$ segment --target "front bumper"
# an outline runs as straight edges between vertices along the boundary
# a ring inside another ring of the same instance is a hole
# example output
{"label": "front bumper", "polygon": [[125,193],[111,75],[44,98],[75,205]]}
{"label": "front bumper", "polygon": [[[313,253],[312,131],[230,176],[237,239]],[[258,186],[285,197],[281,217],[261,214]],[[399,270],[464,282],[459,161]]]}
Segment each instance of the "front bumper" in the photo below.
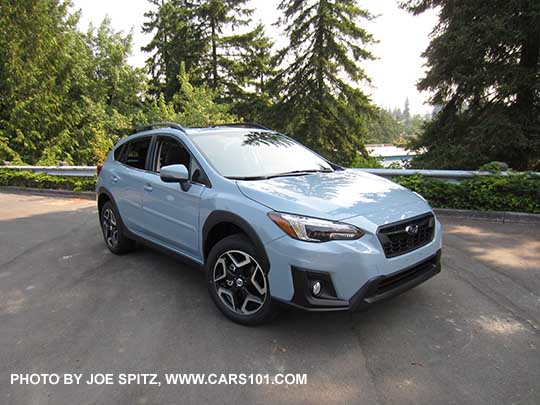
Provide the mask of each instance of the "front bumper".
{"label": "front bumper", "polygon": [[441,271],[441,249],[437,253],[411,266],[388,275],[382,276],[377,276],[370,279],[348,300],[321,298],[317,298],[312,295],[309,289],[308,270],[293,267],[292,269],[294,288],[295,293],[291,301],[285,303],[305,310],[314,311],[352,311],[364,308],[382,300],[390,298],[400,294],[426,281]]}
{"label": "front bumper", "polygon": [[[434,238],[431,242],[412,251],[395,257],[387,258],[376,234],[376,229],[367,233],[360,239],[348,241],[334,241],[323,243],[309,243],[295,240],[287,236],[279,238],[265,245],[270,264],[269,279],[269,287],[273,298],[280,301],[294,303],[293,299],[301,284],[299,279],[309,277],[309,273],[326,274],[330,278],[335,294],[328,294],[323,298],[332,298],[339,302],[335,303],[325,302],[333,309],[340,307],[349,307],[354,298],[364,286],[373,284],[382,277],[387,277],[416,266],[433,257],[442,247],[442,229],[440,224],[437,220]],[[297,305],[303,306],[306,304],[297,300]],[[297,269],[301,274],[297,274],[292,269]],[[303,289],[308,288],[304,282]],[[317,278],[315,274],[310,280]]]}

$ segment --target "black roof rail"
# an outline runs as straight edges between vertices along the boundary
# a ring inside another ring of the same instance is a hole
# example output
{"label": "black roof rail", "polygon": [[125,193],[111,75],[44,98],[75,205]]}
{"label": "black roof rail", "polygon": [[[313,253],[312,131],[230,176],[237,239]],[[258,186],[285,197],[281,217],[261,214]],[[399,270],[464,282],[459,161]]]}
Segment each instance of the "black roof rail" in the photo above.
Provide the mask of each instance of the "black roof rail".
{"label": "black roof rail", "polygon": [[271,131],[272,130],[262,125],[256,123],[246,122],[244,123],[229,123],[212,125],[211,127],[213,128],[218,127],[233,127],[250,128],[254,128]]}
{"label": "black roof rail", "polygon": [[171,122],[157,122],[153,123],[147,124],[141,126],[135,127],[133,131],[133,133],[144,132],[142,131],[150,130],[157,127],[166,127],[176,129],[181,131],[185,133],[185,128],[184,128],[178,124]]}

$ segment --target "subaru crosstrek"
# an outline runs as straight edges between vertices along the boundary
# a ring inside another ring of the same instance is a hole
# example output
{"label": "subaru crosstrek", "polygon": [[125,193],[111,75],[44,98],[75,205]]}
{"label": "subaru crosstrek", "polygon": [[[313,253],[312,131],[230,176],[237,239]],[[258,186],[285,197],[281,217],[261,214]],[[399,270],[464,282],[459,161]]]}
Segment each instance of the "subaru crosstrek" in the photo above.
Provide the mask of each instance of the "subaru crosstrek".
{"label": "subaru crosstrek", "polygon": [[289,137],[257,125],[235,124],[204,128],[185,128],[173,123],[158,123],[149,125],[120,140],[101,167],[96,187],[100,222],[107,247],[115,254],[128,253],[138,241],[179,254],[205,267],[210,295],[217,306],[229,319],[244,324],[259,324],[271,319],[279,302],[313,311],[344,311],[364,307],[407,290],[425,281],[440,271],[441,226],[427,202],[419,195],[389,180],[357,170],[343,168],[328,161]]}

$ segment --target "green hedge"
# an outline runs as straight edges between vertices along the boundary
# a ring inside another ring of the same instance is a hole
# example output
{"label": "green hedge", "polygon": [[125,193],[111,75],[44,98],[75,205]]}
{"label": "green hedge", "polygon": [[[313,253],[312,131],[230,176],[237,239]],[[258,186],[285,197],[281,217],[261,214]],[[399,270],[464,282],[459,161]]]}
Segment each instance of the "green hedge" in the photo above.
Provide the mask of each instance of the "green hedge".
{"label": "green hedge", "polygon": [[[433,207],[490,211],[510,211],[536,213],[540,213],[540,176],[534,176],[526,174],[512,174],[508,176],[502,176],[495,174],[491,176],[480,176],[464,180],[459,184],[445,182],[424,177],[420,175],[396,177],[393,180],[425,197]],[[0,169],[0,186],[13,186],[80,191],[94,191],[96,177],[79,177],[57,176],[12,170]]]}
{"label": "green hedge", "polygon": [[442,208],[467,209],[485,211],[512,211],[517,212],[540,213],[540,176],[535,176],[523,173],[524,174],[512,174],[505,176],[495,174],[491,176],[480,176],[467,179],[458,184],[450,183],[423,177],[419,175],[398,177],[393,180],[425,197],[433,207]]}
{"label": "green hedge", "polygon": [[12,186],[27,187],[43,189],[51,189],[70,190],[78,192],[81,191],[94,191],[95,189],[96,177],[55,176],[44,174],[40,174],[24,171],[19,171],[3,169],[0,169],[0,186]]}

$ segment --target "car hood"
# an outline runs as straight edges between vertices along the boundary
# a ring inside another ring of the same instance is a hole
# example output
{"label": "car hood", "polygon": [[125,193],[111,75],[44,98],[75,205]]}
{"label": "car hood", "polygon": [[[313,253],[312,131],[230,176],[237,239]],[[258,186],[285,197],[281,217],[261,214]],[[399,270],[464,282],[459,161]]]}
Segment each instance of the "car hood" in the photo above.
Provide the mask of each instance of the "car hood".
{"label": "car hood", "polygon": [[[353,169],[348,169],[327,173],[317,173],[300,176],[280,177],[266,180],[250,181],[237,181],[240,191],[247,197],[277,211],[316,217],[325,219],[340,220],[361,215],[368,217],[380,223],[385,223],[402,219],[405,212],[407,217],[431,210],[429,205],[421,198],[409,190],[395,183],[381,177]],[[381,215],[372,215],[377,212]]]}

